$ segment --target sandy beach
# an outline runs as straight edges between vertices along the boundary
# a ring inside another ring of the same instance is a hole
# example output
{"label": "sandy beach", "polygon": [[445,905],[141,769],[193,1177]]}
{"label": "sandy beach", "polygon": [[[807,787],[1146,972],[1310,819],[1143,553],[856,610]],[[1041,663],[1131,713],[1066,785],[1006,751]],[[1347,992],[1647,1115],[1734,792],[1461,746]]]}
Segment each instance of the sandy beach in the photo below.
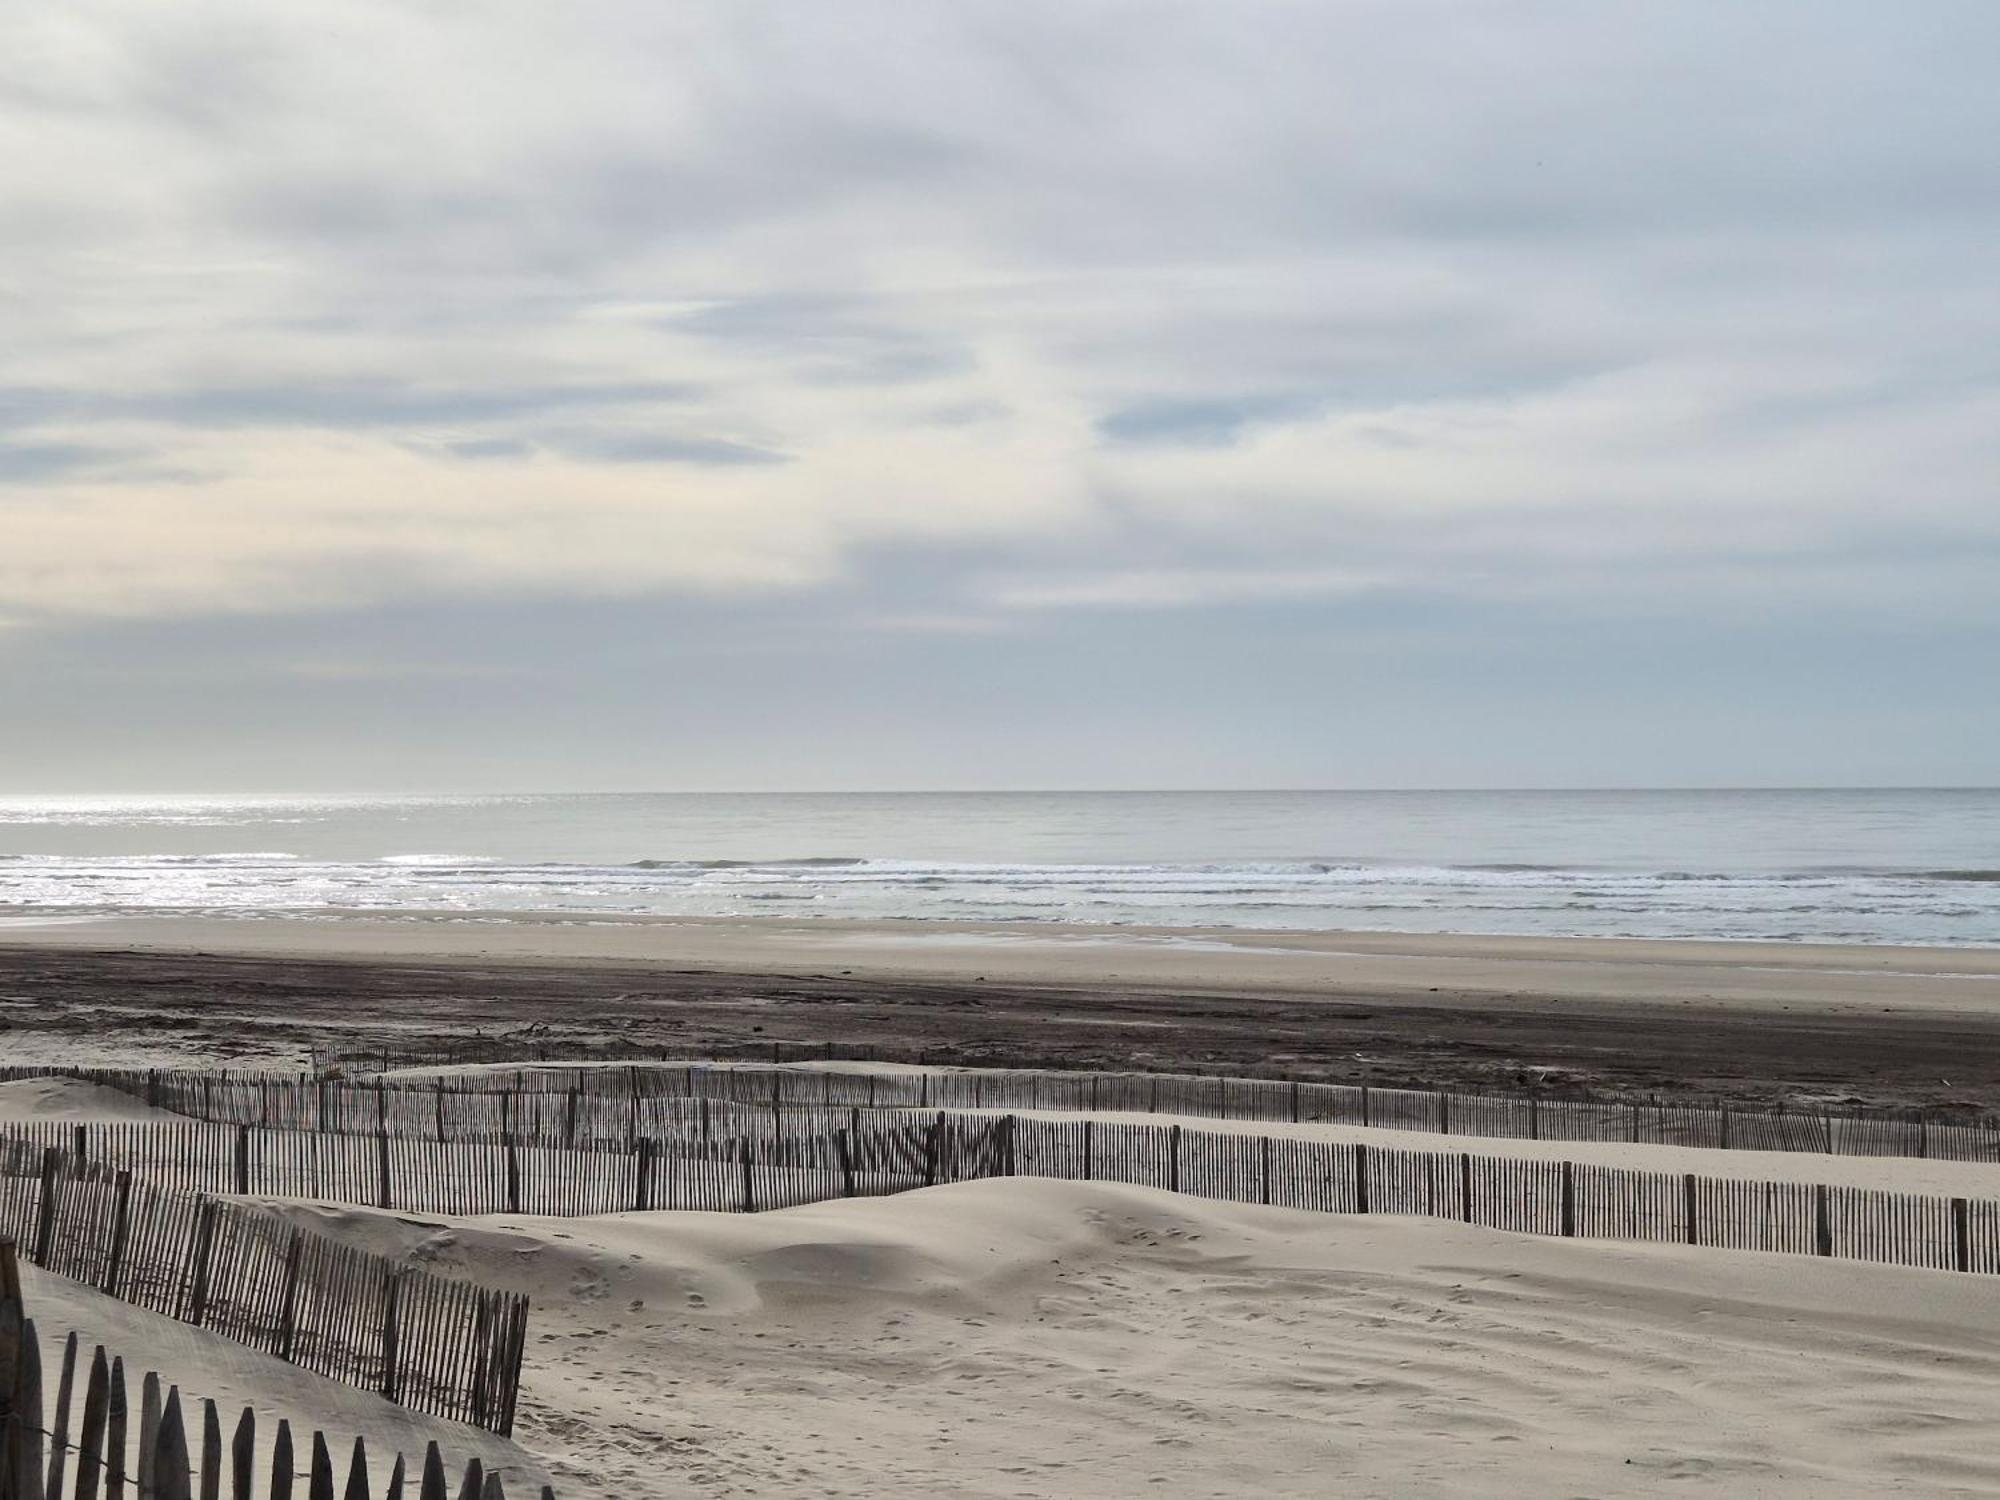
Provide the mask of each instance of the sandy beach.
{"label": "sandy beach", "polygon": [[1104,1065],[1280,1067],[1351,1081],[1501,1087],[1576,1085],[1627,1091],[1704,1091],[1747,1102],[1796,1099],[1990,1107],[2000,1103],[2000,950],[1108,928],[758,920],[557,919],[492,915],[458,918],[419,916],[13,920],[0,925],[0,1052],[13,1058],[174,1056],[293,1063],[316,1041],[525,1030],[545,1040],[618,1039],[661,1048],[758,1038],[932,1049],[947,1061],[1007,1050]]}
{"label": "sandy beach", "polygon": [[536,1302],[519,1436],[572,1490],[583,1477],[611,1494],[1049,1497],[1284,1494],[1512,1496],[1639,1494],[1800,1497],[2000,1492],[2000,1472],[1983,1439],[2000,1413],[2000,1312],[1984,1281],[1718,1251],[1549,1242],[1419,1220],[1353,1219],[1200,1202],[1145,1189],[1024,1180],[973,1184],[753,1216],[691,1214],[408,1221],[360,1209],[288,1208],[321,1230],[526,1291]]}

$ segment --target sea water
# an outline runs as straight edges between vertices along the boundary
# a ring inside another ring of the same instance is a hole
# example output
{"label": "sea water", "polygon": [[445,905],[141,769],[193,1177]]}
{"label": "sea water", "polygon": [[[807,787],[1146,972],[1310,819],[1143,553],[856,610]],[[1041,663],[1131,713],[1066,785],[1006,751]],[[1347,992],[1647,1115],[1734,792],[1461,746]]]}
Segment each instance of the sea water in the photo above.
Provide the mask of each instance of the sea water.
{"label": "sea water", "polygon": [[376,911],[820,917],[1977,945],[2000,944],[2000,790],[1095,792],[1032,793],[57,797],[0,797],[0,914],[47,916],[145,912],[255,915]]}

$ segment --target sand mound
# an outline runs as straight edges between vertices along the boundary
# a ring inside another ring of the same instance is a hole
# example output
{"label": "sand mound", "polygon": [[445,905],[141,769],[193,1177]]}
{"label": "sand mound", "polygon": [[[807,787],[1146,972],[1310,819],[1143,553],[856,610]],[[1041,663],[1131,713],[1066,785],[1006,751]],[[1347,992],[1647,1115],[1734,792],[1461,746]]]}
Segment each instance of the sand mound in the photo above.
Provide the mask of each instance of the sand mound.
{"label": "sand mound", "polygon": [[1707,1497],[2000,1493],[2000,1467],[1985,1438],[2000,1415],[2000,1301],[1990,1280],[1780,1257],[1533,1239],[1420,1220],[1340,1217],[1203,1202],[1142,1189],[1015,1178],[753,1216],[673,1214],[449,1221],[290,1206],[324,1230],[533,1294],[521,1437],[571,1483],[623,1495],[1089,1496],[1681,1494]]}
{"label": "sand mound", "polygon": [[188,1117],[150,1106],[133,1095],[102,1085],[67,1077],[55,1076],[0,1083],[0,1124],[55,1120],[82,1123],[146,1120],[182,1122]]}
{"label": "sand mound", "polygon": [[[129,1400],[136,1413],[140,1377],[149,1369],[182,1389],[183,1397],[215,1400],[226,1437],[246,1404],[257,1413],[257,1473],[268,1474],[270,1450],[280,1418],[292,1424],[296,1455],[309,1454],[310,1432],[324,1430],[343,1480],[353,1437],[368,1440],[372,1476],[382,1486],[398,1451],[414,1466],[420,1465],[427,1442],[436,1441],[455,1475],[467,1457],[477,1454],[488,1467],[499,1467],[510,1493],[532,1497],[546,1477],[541,1466],[506,1439],[396,1405],[366,1391],[327,1380],[217,1335],[99,1294],[65,1278],[22,1265],[25,1310],[38,1326],[48,1402],[53,1403],[64,1338],[73,1331],[79,1340],[79,1392],[95,1344],[126,1363]],[[82,1398],[78,1393],[71,1410],[72,1434],[81,1422]],[[127,1441],[136,1457],[136,1419]],[[198,1424],[201,1411],[197,1400],[188,1417]]]}

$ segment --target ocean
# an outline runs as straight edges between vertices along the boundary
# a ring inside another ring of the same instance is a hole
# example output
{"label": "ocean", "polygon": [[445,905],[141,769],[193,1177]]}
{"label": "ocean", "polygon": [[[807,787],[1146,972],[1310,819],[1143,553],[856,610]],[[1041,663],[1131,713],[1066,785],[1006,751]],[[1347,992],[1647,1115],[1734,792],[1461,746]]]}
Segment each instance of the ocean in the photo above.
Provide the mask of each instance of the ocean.
{"label": "ocean", "polygon": [[1480,791],[56,797],[0,797],[0,915],[357,913],[363,911],[816,917],[1970,945],[2000,945],[2000,789],[1955,790]]}

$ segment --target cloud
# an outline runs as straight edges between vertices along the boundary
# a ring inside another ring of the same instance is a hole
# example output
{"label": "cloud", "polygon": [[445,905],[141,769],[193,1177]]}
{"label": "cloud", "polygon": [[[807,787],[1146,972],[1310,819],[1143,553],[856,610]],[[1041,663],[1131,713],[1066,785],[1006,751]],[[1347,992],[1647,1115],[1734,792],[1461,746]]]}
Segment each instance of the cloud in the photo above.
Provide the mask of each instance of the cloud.
{"label": "cloud", "polygon": [[518,598],[803,597],[948,631],[1003,615],[1218,610],[1351,596],[1565,604],[1581,613],[1680,607],[1989,614],[1952,560],[1993,542],[2000,327],[1987,248],[2000,228],[1991,7],[1945,2],[1905,15],[1842,0],[1694,14],[1682,6],[1256,3],[1244,8],[1029,3],[811,8],[746,3],[475,11],[358,0],[304,21],[228,0],[170,8],[90,0],[25,19],[0,67],[0,210],[15,229],[0,250],[1,614],[43,622]]}
{"label": "cloud", "polygon": [[86,475],[127,461],[134,457],[132,450],[81,443],[56,442],[14,443],[0,441],[0,485],[56,481],[80,475]]}

